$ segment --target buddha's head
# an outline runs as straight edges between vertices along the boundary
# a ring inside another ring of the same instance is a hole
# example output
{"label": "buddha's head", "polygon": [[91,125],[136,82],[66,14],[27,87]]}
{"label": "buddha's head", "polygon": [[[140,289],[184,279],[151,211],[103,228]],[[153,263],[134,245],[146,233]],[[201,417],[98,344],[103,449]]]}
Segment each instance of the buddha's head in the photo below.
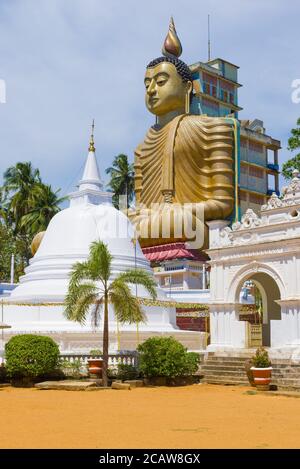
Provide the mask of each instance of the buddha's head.
{"label": "buddha's head", "polygon": [[164,55],[150,62],[147,67],[144,81],[146,89],[146,94],[145,99],[148,110],[157,116],[161,116],[172,111],[187,112],[188,105],[190,101],[192,93],[192,75],[188,66],[178,58],[181,54],[182,50],[181,44],[177,35],[172,17],[168,34],[165,40],[162,51]]}

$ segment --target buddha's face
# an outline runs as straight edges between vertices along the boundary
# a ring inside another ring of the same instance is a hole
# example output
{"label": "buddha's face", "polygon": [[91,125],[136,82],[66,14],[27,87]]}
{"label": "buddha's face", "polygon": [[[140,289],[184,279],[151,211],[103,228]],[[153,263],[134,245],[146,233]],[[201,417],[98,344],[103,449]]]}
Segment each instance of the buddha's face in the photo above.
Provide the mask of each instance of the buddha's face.
{"label": "buddha's face", "polygon": [[183,82],[181,77],[178,73],[175,66],[171,63],[167,62],[161,62],[155,66],[147,69],[146,71],[145,78],[146,95],[145,97],[146,105],[149,111],[157,116],[161,116],[172,111],[184,111],[186,96],[191,90],[192,86],[192,82]]}

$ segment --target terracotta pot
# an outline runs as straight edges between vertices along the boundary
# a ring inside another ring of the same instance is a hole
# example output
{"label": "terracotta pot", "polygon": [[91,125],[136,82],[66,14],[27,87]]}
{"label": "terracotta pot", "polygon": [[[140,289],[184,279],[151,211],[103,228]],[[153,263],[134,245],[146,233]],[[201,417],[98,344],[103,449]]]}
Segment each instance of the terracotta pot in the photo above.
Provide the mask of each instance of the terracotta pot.
{"label": "terracotta pot", "polygon": [[272,367],[262,368],[251,367],[251,370],[253,374],[255,386],[261,389],[262,389],[262,387],[268,389],[271,381]]}
{"label": "terracotta pot", "polygon": [[101,378],[102,376],[103,360],[98,358],[94,358],[96,359],[88,359],[88,370],[90,374],[94,377],[96,376]]}

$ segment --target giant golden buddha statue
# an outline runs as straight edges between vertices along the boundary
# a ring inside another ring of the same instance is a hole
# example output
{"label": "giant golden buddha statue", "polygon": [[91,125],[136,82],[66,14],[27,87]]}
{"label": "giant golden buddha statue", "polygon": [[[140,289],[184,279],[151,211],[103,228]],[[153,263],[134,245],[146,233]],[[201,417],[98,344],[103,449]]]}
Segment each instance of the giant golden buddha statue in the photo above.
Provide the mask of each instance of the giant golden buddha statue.
{"label": "giant golden buddha statue", "polygon": [[[148,131],[143,142],[135,149],[135,179],[136,209],[130,216],[135,221],[140,234],[140,242],[143,247],[179,241],[187,241],[188,237],[183,234],[179,235],[175,223],[178,210],[185,204],[193,204],[193,224],[198,217],[203,230],[205,220],[224,219],[230,215],[234,207],[233,162],[232,154],[233,142],[233,131],[232,124],[224,118],[201,115],[191,115],[189,110],[193,89],[192,73],[187,65],[177,57],[181,56],[182,49],[172,18],[163,48],[163,56],[151,61],[147,67],[144,81],[146,90],[145,99],[148,110],[156,116],[156,123]],[[169,235],[163,236],[163,224],[168,212],[172,220]],[[154,236],[150,234],[150,226],[154,227]],[[207,241],[207,235],[203,241]]]}

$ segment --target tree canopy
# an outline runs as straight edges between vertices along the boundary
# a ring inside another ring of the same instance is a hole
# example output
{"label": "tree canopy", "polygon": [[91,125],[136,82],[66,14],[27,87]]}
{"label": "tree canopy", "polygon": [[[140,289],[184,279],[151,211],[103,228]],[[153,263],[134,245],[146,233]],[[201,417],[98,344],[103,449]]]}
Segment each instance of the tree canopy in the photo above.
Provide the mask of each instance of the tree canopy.
{"label": "tree canopy", "polygon": [[[282,174],[287,180],[292,178],[292,173],[295,168],[300,172],[300,153],[297,153],[295,156],[285,162],[282,166]],[[300,148],[300,118],[298,118],[297,123],[297,127],[291,129],[291,135],[288,140],[288,149],[292,152]]]}
{"label": "tree canopy", "polygon": [[15,282],[22,275],[31,255],[30,249],[30,245],[33,238],[37,233],[46,229],[51,219],[60,209],[60,205],[64,199],[59,197],[59,190],[53,191],[50,185],[44,184],[41,178],[39,170],[34,168],[30,162],[19,162],[14,166],[9,167],[5,172],[3,176],[3,184],[0,188],[0,282],[8,282],[10,279],[10,263],[11,255],[15,254]]}
{"label": "tree canopy", "polygon": [[125,196],[126,200],[126,208],[128,208],[130,203],[133,199],[134,195],[134,171],[133,164],[129,164],[127,155],[123,154],[119,154],[114,158],[112,166],[106,169],[106,173],[110,175],[111,177],[109,184],[114,193],[113,199],[113,203],[116,208],[120,209],[119,204],[119,196]]}

